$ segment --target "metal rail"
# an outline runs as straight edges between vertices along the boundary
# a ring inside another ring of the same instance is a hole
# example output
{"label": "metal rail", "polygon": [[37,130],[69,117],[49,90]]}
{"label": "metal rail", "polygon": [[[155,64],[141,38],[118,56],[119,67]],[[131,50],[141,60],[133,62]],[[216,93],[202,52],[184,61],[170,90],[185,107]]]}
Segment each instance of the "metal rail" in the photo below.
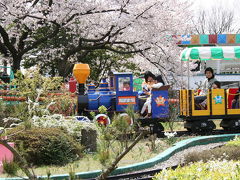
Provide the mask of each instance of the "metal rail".
{"label": "metal rail", "polygon": [[[144,180],[148,180],[152,179],[155,174],[160,172],[164,169],[155,169],[151,170],[147,170],[135,172],[123,174],[113,176],[109,176],[105,179],[110,180],[118,180],[125,179],[123,180],[131,179]],[[172,166],[168,168],[175,169],[179,166]],[[93,178],[91,179],[86,179],[89,180],[94,180],[97,178]]]}

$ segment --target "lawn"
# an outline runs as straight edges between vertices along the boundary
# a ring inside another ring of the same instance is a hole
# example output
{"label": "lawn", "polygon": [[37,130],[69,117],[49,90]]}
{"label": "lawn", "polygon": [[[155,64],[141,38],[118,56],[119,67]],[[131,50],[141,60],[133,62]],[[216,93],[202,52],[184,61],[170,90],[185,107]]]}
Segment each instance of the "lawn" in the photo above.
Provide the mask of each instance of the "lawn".
{"label": "lawn", "polygon": [[[118,166],[124,166],[144,161],[153,157],[157,155],[173,145],[172,143],[174,143],[182,140],[188,138],[188,137],[175,138],[170,141],[169,139],[165,138],[158,138],[154,141],[150,141],[148,138],[143,139],[124,157],[120,162]],[[93,154],[85,154],[84,157],[77,161],[68,164],[64,166],[51,166],[33,167],[34,171],[38,176],[45,175],[48,173],[51,173],[51,175],[56,174],[68,174],[71,172],[83,172],[102,169],[102,167],[98,160],[97,154],[91,153]],[[24,176],[20,169],[18,172],[19,177],[20,176]],[[0,177],[3,178],[8,176],[5,174],[1,174]],[[154,144],[155,146],[155,150],[151,150],[151,146]]]}

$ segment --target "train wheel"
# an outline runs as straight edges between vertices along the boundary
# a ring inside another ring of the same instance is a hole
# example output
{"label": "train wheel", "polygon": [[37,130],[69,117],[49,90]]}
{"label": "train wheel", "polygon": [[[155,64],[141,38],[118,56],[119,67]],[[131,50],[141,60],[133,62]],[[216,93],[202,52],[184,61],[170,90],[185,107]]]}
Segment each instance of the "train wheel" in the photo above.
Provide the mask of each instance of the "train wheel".
{"label": "train wheel", "polygon": [[99,114],[95,116],[94,121],[96,121],[99,125],[103,125],[106,126],[110,124],[111,122],[109,117],[105,114]]}
{"label": "train wheel", "polygon": [[122,117],[124,117],[124,118],[128,123],[129,125],[133,125],[133,120],[127,113],[123,113],[119,115]]}

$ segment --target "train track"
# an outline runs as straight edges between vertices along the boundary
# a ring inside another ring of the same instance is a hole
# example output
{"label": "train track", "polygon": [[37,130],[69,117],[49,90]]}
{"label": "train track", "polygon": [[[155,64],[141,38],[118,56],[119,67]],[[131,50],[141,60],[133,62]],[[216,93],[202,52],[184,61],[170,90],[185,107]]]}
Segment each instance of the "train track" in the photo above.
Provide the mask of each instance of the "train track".
{"label": "train track", "polygon": [[[164,169],[155,169],[153,170],[147,170],[135,172],[123,174],[113,176],[109,176],[105,179],[110,180],[128,180],[132,179],[141,180],[151,180],[155,174],[160,172]],[[176,169],[179,166],[172,166],[168,168]],[[94,179],[86,179],[89,180],[94,180],[97,178],[92,178]]]}
{"label": "train track", "polygon": [[[111,176],[109,176],[105,179],[110,180],[147,180],[151,180],[157,172],[158,173],[160,172],[164,169],[160,168],[156,168],[156,169],[145,170],[132,172],[128,173]],[[222,129],[217,129],[210,132],[197,132],[181,131],[176,131],[177,134],[173,137],[190,136],[199,136],[213,135],[228,134],[239,133],[240,131],[240,130],[230,131],[226,131]],[[164,134],[164,132],[162,132],[157,135],[161,138],[166,137]],[[178,166],[171,166],[167,168],[175,169],[180,165],[176,165]],[[91,179],[86,179],[89,180],[94,180],[97,178],[93,178]]]}

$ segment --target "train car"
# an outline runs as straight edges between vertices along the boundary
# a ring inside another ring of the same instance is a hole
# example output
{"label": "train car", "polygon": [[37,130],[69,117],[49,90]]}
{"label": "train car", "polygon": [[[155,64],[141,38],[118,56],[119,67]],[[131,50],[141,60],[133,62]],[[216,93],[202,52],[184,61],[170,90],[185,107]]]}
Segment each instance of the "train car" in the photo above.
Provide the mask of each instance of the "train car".
{"label": "train car", "polygon": [[[136,91],[134,91],[133,84],[133,74],[130,72],[116,72],[111,74],[108,80],[104,79],[100,82],[98,88],[93,84],[91,83],[87,85],[88,87],[86,92],[85,87],[85,83],[90,73],[90,67],[86,64],[75,64],[73,71],[73,74],[78,82],[78,101],[77,110],[79,115],[88,116],[90,112],[94,111],[98,112],[98,108],[103,105],[107,108],[109,114],[116,112],[119,113],[124,113],[128,105],[133,105],[135,112],[139,112],[141,109],[143,104],[146,100],[146,97],[142,96]],[[152,92],[152,109],[151,116],[147,118],[139,118],[140,123],[144,126],[151,126],[154,132],[164,131],[163,127],[160,122],[169,117],[169,113],[168,102],[168,90],[169,86],[164,86],[159,89],[154,89]],[[103,114],[101,115],[97,115],[96,120],[101,121],[106,120],[106,124],[110,123],[110,118]]]}
{"label": "train car", "polygon": [[[196,108],[195,98],[196,94],[194,90],[188,88],[186,89],[180,89],[180,117],[184,119],[185,121],[184,127],[191,131],[210,131],[216,128],[216,126],[211,119],[221,119],[220,125],[223,129],[228,130],[240,130],[240,109],[239,105],[234,107],[232,106],[233,100],[236,96],[239,103],[239,88],[221,89],[209,89],[207,96],[207,104],[204,109],[200,109]],[[240,60],[240,46],[236,47],[232,46],[228,46],[226,47],[222,46],[220,47],[198,47],[188,48],[183,51],[181,55],[181,62],[186,61],[188,62],[194,60],[204,61],[211,60]]]}

